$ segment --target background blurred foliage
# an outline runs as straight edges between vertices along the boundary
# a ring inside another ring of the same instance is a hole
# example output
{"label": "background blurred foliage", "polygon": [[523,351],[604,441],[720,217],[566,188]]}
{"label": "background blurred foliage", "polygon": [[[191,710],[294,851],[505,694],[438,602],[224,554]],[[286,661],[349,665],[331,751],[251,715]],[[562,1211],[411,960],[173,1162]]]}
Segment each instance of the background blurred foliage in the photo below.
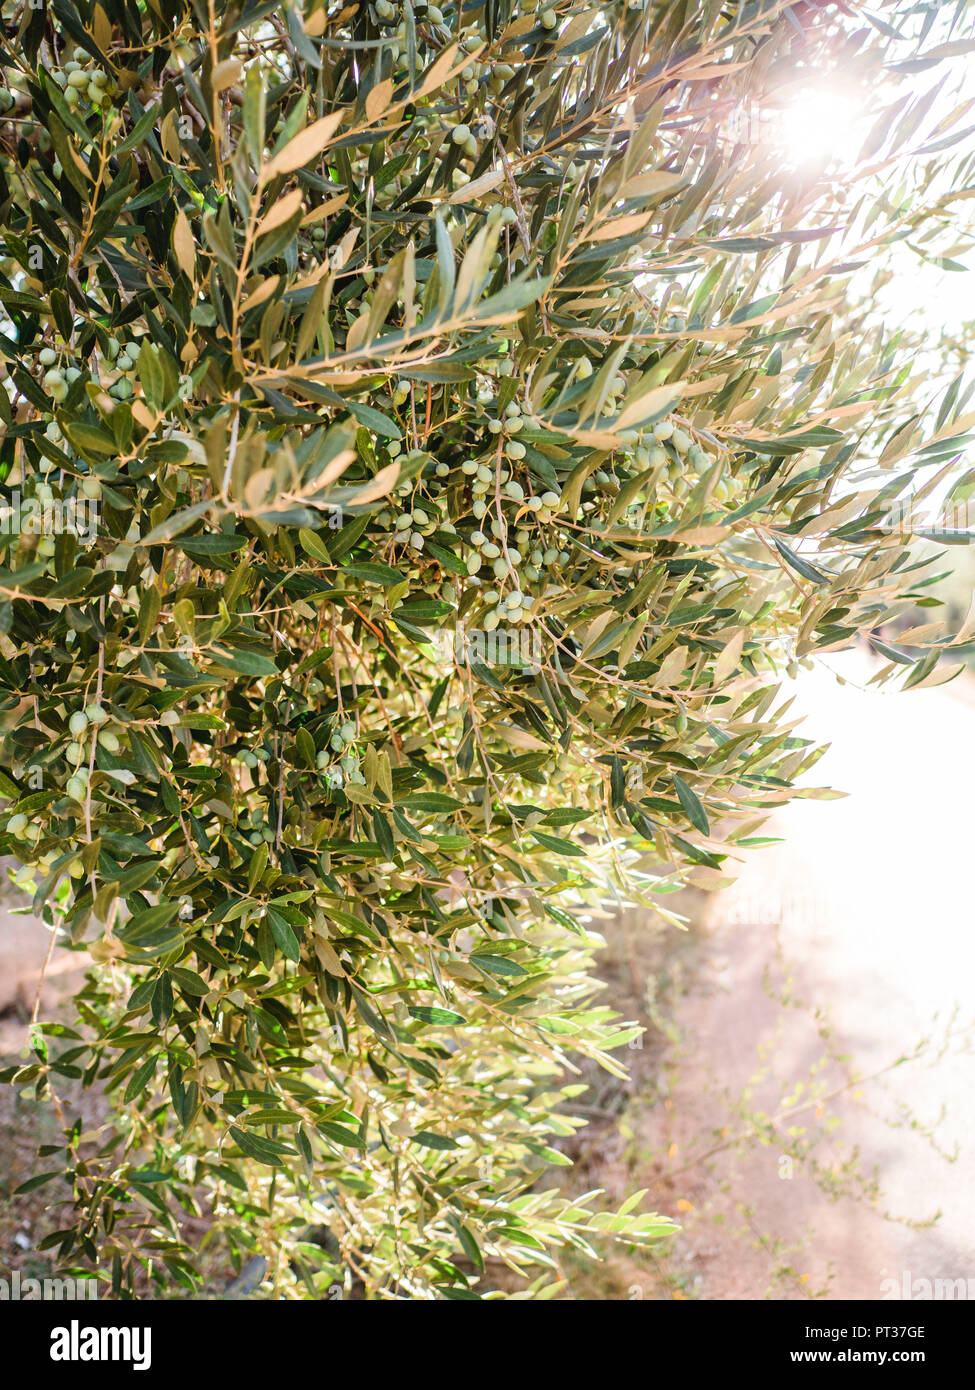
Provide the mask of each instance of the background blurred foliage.
{"label": "background blurred foliage", "polygon": [[[37,911],[97,961],[67,1023],[36,1025],[32,1060],[2,1075],[52,1101],[64,1134],[29,1187],[68,1173],[73,1194],[48,1245],[65,1265],[96,1266],[119,1294],[155,1283],[198,1289],[200,1242],[187,1236],[187,1214],[279,1296],[319,1296],[336,1285],[380,1297],[481,1297],[501,1260],[540,1298],[557,1289],[560,1247],[592,1254],[601,1232],[638,1244],[673,1229],[632,1197],[618,1214],[545,1187],[544,1173],[580,1121],[559,1112],[581,1057],[621,1073],[613,1054],[636,1030],[596,1001],[588,909],[615,898],[654,907],[685,882],[716,888],[815,754],[776,705],[778,667],[885,625],[924,595],[925,571],[890,513],[899,498],[953,469],[972,419],[961,382],[931,403],[911,374],[916,337],[867,323],[846,281],[906,238],[919,255],[951,257],[958,200],[975,192],[964,102],[948,102],[949,74],[972,48],[966,5],[662,4],[355,4],[5,3],[0,178],[3,471],[19,506],[98,521],[97,526],[5,527],[0,610],[3,839]],[[839,179],[754,134],[802,82],[834,73],[871,103],[872,129]],[[916,684],[950,676],[938,655],[970,632],[931,625],[888,654],[886,673]],[[69,1081],[109,1093],[114,1122],[90,1134],[58,1092]]]}

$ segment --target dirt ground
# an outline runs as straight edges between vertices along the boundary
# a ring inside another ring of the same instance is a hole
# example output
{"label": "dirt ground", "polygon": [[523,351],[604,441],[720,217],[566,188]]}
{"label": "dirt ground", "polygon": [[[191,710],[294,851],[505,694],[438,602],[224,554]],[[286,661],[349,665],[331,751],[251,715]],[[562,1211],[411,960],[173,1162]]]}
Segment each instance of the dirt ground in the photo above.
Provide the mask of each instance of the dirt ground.
{"label": "dirt ground", "polygon": [[47,931],[32,916],[19,913],[12,908],[13,890],[0,898],[0,1056],[16,1055],[26,1042],[28,1023],[40,988],[39,1015],[49,1017],[72,979],[76,979],[83,972],[78,955],[57,947],[54,951],[45,972],[43,968],[50,941]]}
{"label": "dirt ground", "polygon": [[694,928],[675,951],[675,935],[634,918],[610,933],[612,953],[631,966],[610,973],[610,992],[628,1017],[634,1006],[650,1030],[645,1051],[633,1055],[633,1083],[578,1147],[585,1185],[603,1185],[619,1200],[635,1186],[650,1188],[647,1201],[682,1223],[683,1232],[670,1251],[655,1259],[610,1257],[600,1277],[578,1274],[577,1296],[739,1298],[887,1298],[926,1295],[923,1280],[969,1280],[975,1297],[975,1056],[975,938],[970,877],[973,829],[967,789],[975,763],[975,680],[966,678],[943,688],[895,695],[866,688],[875,665],[867,654],[853,653],[829,659],[844,684],[824,669],[802,674],[791,692],[806,720],[801,733],[833,746],[806,781],[845,790],[844,800],[796,800],[777,814],[763,832],[784,842],[749,854],[734,888],[687,905]]}
{"label": "dirt ground", "polygon": [[[39,1144],[59,1142],[59,1130],[49,1106],[32,1101],[13,1087],[0,1087],[0,1267],[6,1273],[15,1269],[32,1278],[52,1272],[50,1256],[33,1253],[37,1242],[60,1224],[51,1209],[52,1202],[68,1195],[60,1181],[30,1194],[13,1197],[15,1188],[46,1166],[42,1160],[39,1168],[36,1153]],[[43,924],[16,909],[23,900],[10,885],[0,884],[0,1056],[6,1064],[28,1060],[27,1043],[31,1015],[36,1001],[39,1017],[50,1018],[57,1014],[59,1000],[81,982],[85,966],[84,958],[60,948],[54,950],[44,970],[51,939]],[[93,1095],[87,1101],[94,1115],[98,1102]]]}

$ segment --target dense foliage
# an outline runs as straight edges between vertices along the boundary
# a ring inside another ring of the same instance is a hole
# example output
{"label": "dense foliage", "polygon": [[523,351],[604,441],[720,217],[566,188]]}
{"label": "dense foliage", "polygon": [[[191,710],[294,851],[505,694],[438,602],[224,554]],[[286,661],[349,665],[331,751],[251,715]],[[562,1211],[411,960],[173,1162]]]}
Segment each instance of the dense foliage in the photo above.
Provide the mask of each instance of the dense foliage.
{"label": "dense foliage", "polygon": [[[70,1024],[37,1025],[32,1060],[4,1075],[52,1099],[65,1133],[35,1182],[71,1181],[53,1247],[64,1264],[95,1265],[117,1290],[198,1285],[201,1251],[184,1218],[203,1212],[215,1250],[268,1261],[264,1290],[291,1296],[352,1287],[372,1296],[473,1297],[495,1286],[499,1260],[551,1293],[560,1245],[588,1250],[602,1231],[639,1244],[672,1229],[633,1197],[618,1214],[547,1188],[581,1057],[621,1072],[613,1052],[639,1031],[594,997],[592,909],[615,895],[666,911],[667,894],[686,880],[717,887],[815,753],[775,707],[782,663],[846,644],[924,596],[911,547],[883,519],[919,469],[952,459],[963,423],[957,386],[934,422],[911,374],[912,339],[867,320],[845,285],[896,236],[927,257],[951,251],[953,198],[973,186],[971,158],[952,146],[964,115],[931,95],[944,65],[968,50],[962,12],[903,5],[854,23],[855,6],[714,3],[374,4],[55,0],[43,9],[4,0],[0,187],[3,468],[17,522],[4,529],[1,613],[3,849],[47,924],[95,959]],[[798,83],[837,71],[873,106],[856,174],[791,164],[762,123]],[[933,631],[885,655],[910,683],[943,678]],[[83,1084],[111,1097],[112,1125],[86,1133],[67,1096]]]}

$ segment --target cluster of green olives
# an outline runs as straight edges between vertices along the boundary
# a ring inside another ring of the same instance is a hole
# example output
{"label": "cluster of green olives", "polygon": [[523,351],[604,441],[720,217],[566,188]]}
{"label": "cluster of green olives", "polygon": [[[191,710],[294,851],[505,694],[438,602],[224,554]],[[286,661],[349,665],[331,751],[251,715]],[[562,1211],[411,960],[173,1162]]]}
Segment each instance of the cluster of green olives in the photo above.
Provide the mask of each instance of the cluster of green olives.
{"label": "cluster of green olives", "polygon": [[[391,542],[422,552],[427,537],[437,532],[458,536],[464,547],[461,554],[468,577],[476,583],[498,584],[506,590],[504,595],[489,587],[482,598],[485,615],[484,625],[489,631],[504,621],[514,624],[532,616],[532,592],[550,568],[568,563],[569,553],[548,530],[563,502],[557,490],[536,491],[528,475],[514,476],[528,452],[517,437],[529,421],[524,405],[514,400],[498,411],[494,385],[485,377],[475,384],[476,402],[486,413],[478,427],[483,427],[493,454],[488,459],[466,458],[452,465],[443,460],[429,460],[418,485],[408,479],[394,488],[394,497],[402,501],[401,509],[382,508],[376,522],[389,533]],[[455,488],[460,481],[468,494],[472,520],[458,528],[447,516],[446,490]],[[453,580],[439,586],[444,598],[453,603],[458,596]],[[502,459],[497,463],[495,436],[502,436]],[[398,456],[402,447],[395,442],[387,448],[391,459]],[[407,390],[394,387],[394,401],[405,398]]]}
{"label": "cluster of green olives", "polygon": [[[420,24],[451,32],[467,52],[473,52],[484,44],[488,36],[483,23],[465,24],[460,5],[449,15],[438,5],[417,0],[413,6],[414,18]],[[506,63],[482,63],[475,60],[462,69],[460,77],[461,89],[469,96],[475,95],[483,83],[493,93],[498,93],[515,73],[515,67]],[[389,47],[394,63],[405,59],[407,52],[407,31],[401,5],[394,0],[374,0],[375,21],[392,33]],[[544,30],[554,31],[559,25],[558,9],[548,0],[540,0],[537,9],[538,22]]]}
{"label": "cluster of green olives", "polygon": [[141,344],[140,340],[136,338],[125,340],[113,336],[108,339],[107,348],[108,366],[118,374],[108,386],[108,393],[118,399],[129,399],[133,394],[133,384],[129,378],[136,370]]}
{"label": "cluster of green olives", "polygon": [[[137,337],[126,340],[112,335],[107,341],[105,355],[100,366],[106,377],[104,384],[109,395],[118,400],[128,399],[135,393],[131,377],[136,369],[141,343]],[[42,383],[56,404],[65,402],[73,384],[82,377],[82,370],[70,360],[69,351],[59,335],[52,346],[43,346],[38,353],[38,366],[43,369]],[[48,437],[53,440],[57,437],[50,433]]]}
{"label": "cluster of green olives", "polygon": [[[521,437],[532,424],[528,406],[517,398],[499,405],[498,374],[480,377],[471,388],[478,411],[472,426],[483,442],[483,452],[476,445],[470,458],[429,460],[418,481],[406,480],[393,490],[400,507],[383,507],[376,519],[393,543],[421,553],[428,538],[438,532],[457,535],[464,547],[460,554],[470,580],[486,587],[480,598],[481,625],[487,629],[532,618],[556,576],[547,572],[568,566],[572,557],[560,519],[562,496],[556,489],[540,491],[524,462],[529,452]],[[690,493],[714,462],[705,439],[668,417],[647,428],[616,431],[619,449],[584,482],[576,516],[561,520],[599,525],[599,518],[616,499],[620,488],[633,478],[651,471],[650,489],[666,508]],[[601,414],[610,418],[619,413],[630,384],[619,372],[608,382]],[[732,477],[719,480],[711,490],[712,501],[733,502],[741,487]],[[587,356],[578,357],[572,369],[572,380],[587,381],[598,369]],[[457,483],[462,483],[472,519],[455,525]],[[391,394],[394,408],[403,405],[411,392],[408,382],[394,383]],[[443,580],[438,590],[450,602],[457,600],[456,580]],[[398,457],[402,447],[396,442],[387,446],[390,459]],[[497,351],[506,353],[508,344],[502,338]]]}
{"label": "cluster of green olives", "polygon": [[[47,873],[64,852],[60,843],[41,854],[37,854],[37,847],[45,835],[45,828],[41,819],[29,817],[25,812],[16,812],[7,819],[5,830],[14,842],[13,853],[22,861],[19,868],[12,874],[13,882],[20,888],[33,891],[38,873]],[[68,861],[64,867],[71,878],[81,878],[85,874],[80,856]]]}
{"label": "cluster of green olives", "polygon": [[358,758],[351,750],[358,737],[358,730],[354,720],[346,719],[336,726],[330,736],[328,746],[318,752],[316,760],[317,769],[326,774],[326,779],[333,785],[366,785],[366,780],[360,769]]}
{"label": "cluster of green olives", "polygon": [[66,103],[72,108],[85,101],[94,107],[106,108],[110,106],[118,89],[111,75],[95,64],[85,50],[76,47],[72,58],[59,69],[54,69],[51,74],[54,81],[63,90]]}
{"label": "cluster of green olives", "polygon": [[89,776],[86,764],[90,756],[90,740],[94,739],[97,745],[113,756],[121,751],[122,745],[118,733],[104,726],[110,723],[110,716],[102,705],[92,702],[82,710],[76,710],[69,717],[68,725],[70,740],[65,749],[65,759],[74,770],[67,780],[65,790],[74,801],[83,802],[87,796]]}
{"label": "cluster of green olives", "polygon": [[[359,759],[352,750],[359,735],[354,719],[345,718],[335,724],[326,744],[316,755],[316,767],[330,785],[366,785],[366,780],[360,769]],[[258,807],[249,812],[250,831],[246,833],[250,843],[256,846],[263,840],[269,842],[274,838],[274,832],[267,827],[265,813]],[[269,761],[270,755],[264,747],[244,749],[236,756],[243,765],[252,770]],[[310,697],[320,694],[324,688],[320,681],[314,679],[308,682],[307,692]],[[289,814],[289,823],[296,819]]]}
{"label": "cluster of green olives", "polygon": [[[110,728],[111,717],[102,704],[93,701],[83,708],[72,711],[67,720],[68,741],[64,749],[64,757],[70,770],[64,786],[65,794],[80,806],[87,800],[90,779],[89,766],[93,739],[99,748],[114,756],[122,752],[122,742],[118,732]],[[38,856],[36,848],[45,835],[44,822],[17,811],[6,822],[5,831],[16,842],[15,851],[24,862],[14,875],[14,881],[19,887],[31,888],[38,872],[46,872],[64,852],[60,844]],[[64,866],[70,877],[79,878],[85,873],[80,858],[74,858]]]}
{"label": "cluster of green olives", "polygon": [[257,847],[264,843],[271,844],[275,837],[275,831],[268,822],[267,810],[264,805],[250,807],[241,818],[239,829],[246,839],[253,847]]}
{"label": "cluster of green olives", "polygon": [[70,386],[82,376],[81,370],[72,364],[65,367],[59,366],[61,355],[55,348],[46,347],[41,349],[38,355],[38,364],[45,369],[42,380],[44,386],[55,402],[59,404],[63,403],[69,394]]}

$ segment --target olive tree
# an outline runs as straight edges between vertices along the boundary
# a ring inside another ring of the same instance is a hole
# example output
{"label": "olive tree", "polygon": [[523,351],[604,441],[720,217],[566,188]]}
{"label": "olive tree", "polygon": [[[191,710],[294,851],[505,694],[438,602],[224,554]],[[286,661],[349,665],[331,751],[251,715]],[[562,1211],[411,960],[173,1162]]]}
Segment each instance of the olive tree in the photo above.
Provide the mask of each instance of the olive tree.
{"label": "olive tree", "polygon": [[[345,1287],[371,1297],[469,1298],[520,1285],[542,1298],[557,1292],[559,1248],[655,1241],[674,1228],[634,1193],[618,1211],[545,1183],[578,1119],[565,1111],[585,1061],[623,1075],[620,1050],[640,1031],[598,996],[596,915],[607,902],[634,901],[676,922],[666,895],[686,882],[719,888],[815,756],[777,696],[782,665],[851,644],[924,596],[925,575],[892,509],[958,453],[966,395],[957,383],[934,405],[912,375],[912,336],[873,320],[852,284],[898,238],[923,256],[951,259],[955,198],[973,177],[942,79],[968,47],[962,10],[887,5],[883,20],[846,6],[686,3],[376,3],[57,0],[43,7],[4,0],[0,300],[2,464],[9,493],[0,584],[2,849],[53,937],[91,958],[85,983],[58,1022],[33,1021],[30,1057],[2,1074],[52,1105],[63,1133],[27,1185],[49,1193],[61,1266],[96,1268],[116,1294],[202,1285],[209,1259],[267,1261],[262,1292],[299,1298]],[[861,150],[842,170],[790,163],[774,121],[796,84],[833,75],[853,86],[872,116]],[[945,679],[944,634],[931,627],[882,655],[907,684]],[[80,1098],[89,1087],[109,1101],[110,1123],[87,1129]]]}

